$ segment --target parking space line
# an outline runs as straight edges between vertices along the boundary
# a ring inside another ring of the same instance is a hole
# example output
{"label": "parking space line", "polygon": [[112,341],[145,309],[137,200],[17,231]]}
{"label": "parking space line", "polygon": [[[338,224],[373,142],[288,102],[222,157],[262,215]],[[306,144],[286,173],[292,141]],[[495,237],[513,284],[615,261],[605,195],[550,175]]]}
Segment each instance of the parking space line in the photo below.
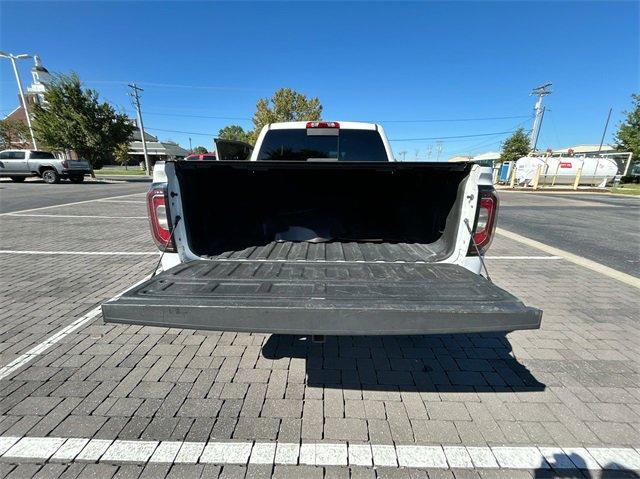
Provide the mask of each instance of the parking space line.
{"label": "parking space line", "polygon": [[498,260],[560,260],[564,258],[558,256],[484,256],[485,259]]}
{"label": "parking space line", "polygon": [[501,228],[497,228],[496,233],[502,236],[543,251],[549,254],[559,256],[566,260],[578,265],[614,279],[636,288],[640,289],[640,279],[591,260],[566,251],[537,241]]}
{"label": "parking space line", "polygon": [[25,213],[47,209],[82,204],[96,202],[107,199],[113,199],[124,198],[143,194],[147,194],[143,192],[142,193],[138,192],[140,193],[135,193],[102,198],[98,198],[89,200],[85,200],[74,202],[65,203],[54,205],[47,206],[28,209],[15,211],[12,212],[0,213],[0,216],[5,216],[18,213]]}
{"label": "parking space line", "polygon": [[65,215],[47,214],[11,213],[7,213],[6,216],[17,217],[36,217],[59,218],[74,218],[107,219],[148,219],[148,216],[113,216],[91,215]]}
{"label": "parking space line", "polygon": [[125,203],[134,204],[145,205],[144,198],[140,200],[142,201],[124,200],[99,200],[100,202],[109,203]]}
{"label": "parking space line", "polygon": [[[59,330],[47,338],[0,369],[0,380],[4,379],[20,368],[39,356],[52,346],[70,334],[96,318],[101,312],[101,304],[91,310],[86,314],[78,318],[68,325]],[[113,300],[146,281],[149,276],[145,276],[144,278],[108,300]]]}
{"label": "parking space line", "polygon": [[34,255],[45,255],[49,256],[54,255],[71,255],[94,256],[114,256],[118,255],[139,256],[160,255],[161,251],[147,252],[125,252],[121,251],[111,252],[93,252],[71,251],[32,251],[10,250],[0,250],[0,254],[11,254]]}
{"label": "parking space line", "polygon": [[[324,466],[386,466],[416,468],[455,469],[521,469],[525,470],[556,469],[636,470],[640,468],[640,454],[631,447],[611,448],[570,448],[535,446],[508,446],[486,447],[402,445],[376,445],[317,443],[239,442],[202,442],[105,439],[99,440],[93,439],[49,437],[8,437],[0,437],[0,444],[7,443],[7,448],[2,451],[2,459],[52,460],[56,462],[88,461],[106,463],[126,463],[143,464],[188,462],[192,463],[231,464],[246,466],[250,464],[308,464]],[[180,460],[178,449],[195,451],[190,461]],[[290,447],[284,460],[278,452],[284,444]],[[560,460],[555,459],[556,450],[559,454]]]}

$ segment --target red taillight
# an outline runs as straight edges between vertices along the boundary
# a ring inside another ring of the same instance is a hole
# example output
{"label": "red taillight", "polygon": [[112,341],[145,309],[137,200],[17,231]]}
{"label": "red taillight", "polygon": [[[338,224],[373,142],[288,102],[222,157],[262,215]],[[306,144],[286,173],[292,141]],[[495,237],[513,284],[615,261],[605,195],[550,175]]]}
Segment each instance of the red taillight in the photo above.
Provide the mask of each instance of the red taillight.
{"label": "red taillight", "polygon": [[[496,227],[496,220],[499,203],[498,198],[492,190],[478,193],[480,197],[475,229],[473,234],[474,240],[478,248],[481,252],[489,247]],[[478,254],[472,243],[469,247],[469,254]]]}
{"label": "red taillight", "polygon": [[306,128],[335,128],[339,130],[340,126],[339,122],[307,122],[306,124]]}
{"label": "red taillight", "polygon": [[166,191],[166,187],[152,187],[147,194],[147,203],[150,225],[153,238],[158,248],[167,252],[176,252],[175,245],[171,235],[171,224],[169,215],[167,210]]}

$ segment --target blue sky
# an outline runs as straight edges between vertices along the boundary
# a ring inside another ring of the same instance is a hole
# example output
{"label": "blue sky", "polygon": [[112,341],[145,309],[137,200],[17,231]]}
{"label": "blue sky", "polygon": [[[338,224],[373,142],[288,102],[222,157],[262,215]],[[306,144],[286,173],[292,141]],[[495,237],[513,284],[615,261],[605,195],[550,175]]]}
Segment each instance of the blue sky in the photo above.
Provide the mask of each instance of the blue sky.
{"label": "blue sky", "polygon": [[[87,86],[97,89],[103,98],[133,114],[125,83],[136,80],[145,90],[142,99],[145,124],[151,133],[187,146],[190,139],[209,148],[218,129],[233,122],[249,128],[256,100],[285,85],[321,99],[326,119],[381,121],[391,139],[426,138],[493,133],[513,130],[519,124],[530,129],[534,98],[527,96],[534,86],[551,80],[555,92],[544,100],[548,108],[538,146],[558,147],[580,143],[598,143],[609,107],[614,109],[609,137],[630,105],[630,93],[640,91],[640,2],[611,2],[337,3],[273,3],[47,2],[20,2],[0,2],[0,49],[14,53],[38,53],[49,71],[78,73]],[[491,136],[441,140],[440,160],[456,154],[475,154],[497,149],[505,134]],[[16,87],[9,61],[0,62],[0,108],[4,114],[17,106]],[[393,141],[394,152],[407,151],[406,158],[437,158],[438,140]],[[27,83],[31,63],[22,61],[23,83]],[[497,120],[439,121],[497,117],[511,117]]]}

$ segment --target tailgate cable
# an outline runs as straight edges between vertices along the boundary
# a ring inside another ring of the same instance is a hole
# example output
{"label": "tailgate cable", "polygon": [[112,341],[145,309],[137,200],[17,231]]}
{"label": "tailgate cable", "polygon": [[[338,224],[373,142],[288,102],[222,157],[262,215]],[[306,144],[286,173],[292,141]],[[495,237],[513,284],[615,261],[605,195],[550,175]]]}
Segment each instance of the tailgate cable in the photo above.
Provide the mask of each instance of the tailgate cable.
{"label": "tailgate cable", "polygon": [[489,273],[484,260],[483,256],[480,251],[474,238],[474,236],[468,220],[469,219],[465,218],[464,222],[470,235],[470,239],[476,251],[486,275],[488,281],[492,283]]}
{"label": "tailgate cable", "polygon": [[170,236],[167,242],[167,244],[162,251],[159,259],[157,264],[155,268],[152,272],[150,277],[154,277],[157,273],[157,271],[160,266],[163,257],[166,251],[167,247],[168,244],[172,241],[176,228],[179,223],[181,219],[181,217],[180,216],[176,216],[175,220],[175,224],[173,226],[171,230]]}

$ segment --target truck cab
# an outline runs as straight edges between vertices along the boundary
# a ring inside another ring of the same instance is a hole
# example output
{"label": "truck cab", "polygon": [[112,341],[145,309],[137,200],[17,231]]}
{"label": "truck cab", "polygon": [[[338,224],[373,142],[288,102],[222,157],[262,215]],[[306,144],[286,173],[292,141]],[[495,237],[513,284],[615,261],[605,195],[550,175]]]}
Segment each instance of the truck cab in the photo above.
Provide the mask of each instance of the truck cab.
{"label": "truck cab", "polygon": [[383,128],[377,124],[356,122],[318,121],[316,122],[288,122],[268,124],[262,129],[250,159],[252,161],[338,161],[363,162],[394,161],[393,154]]}

